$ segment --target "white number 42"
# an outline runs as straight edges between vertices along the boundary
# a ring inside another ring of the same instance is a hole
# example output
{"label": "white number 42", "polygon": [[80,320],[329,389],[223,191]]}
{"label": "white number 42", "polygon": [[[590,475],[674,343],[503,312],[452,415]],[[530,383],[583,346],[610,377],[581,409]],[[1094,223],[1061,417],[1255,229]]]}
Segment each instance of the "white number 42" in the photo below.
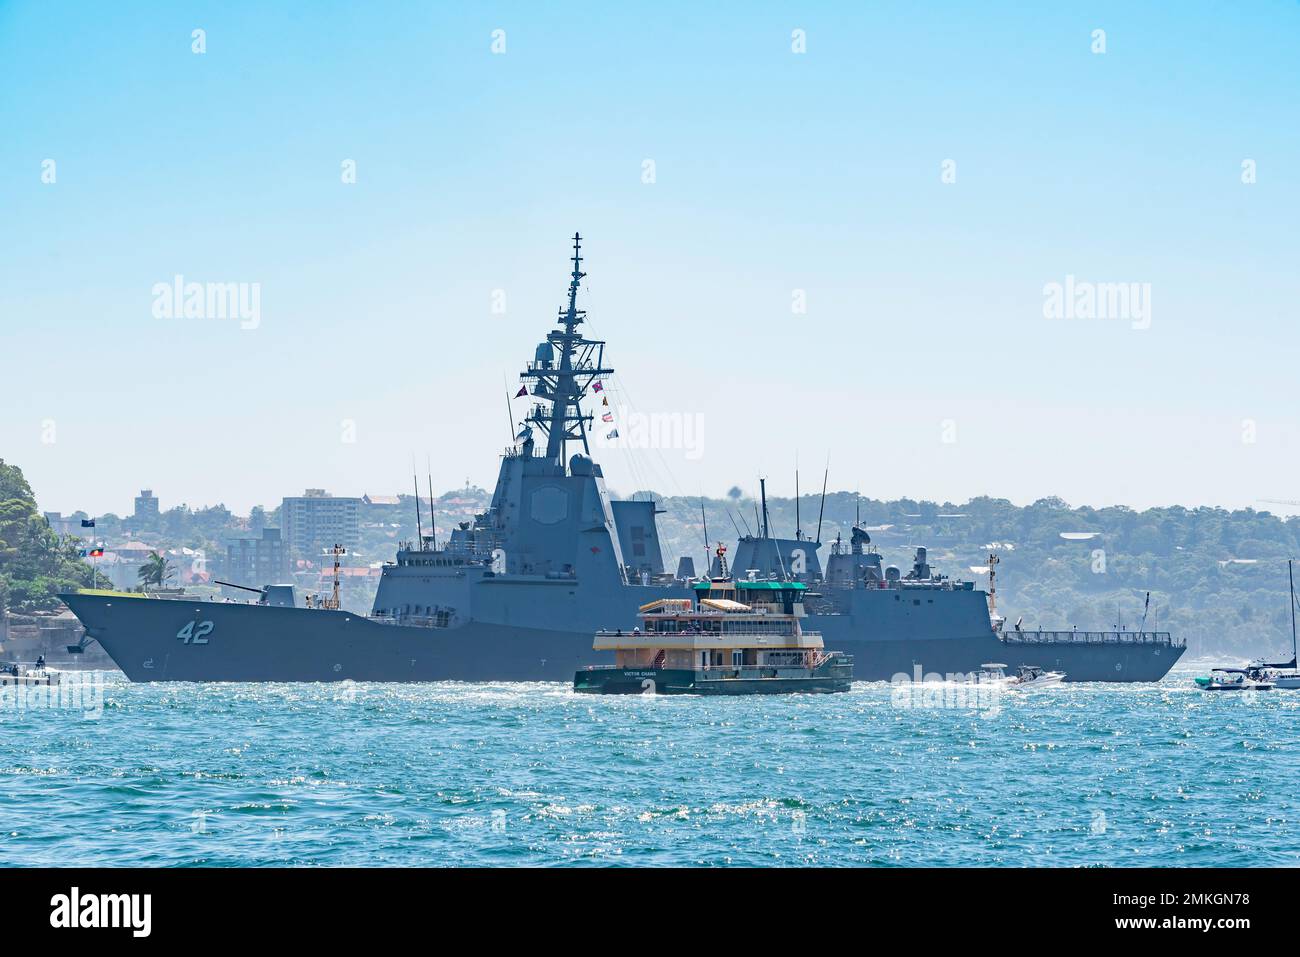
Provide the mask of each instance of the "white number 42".
{"label": "white number 42", "polygon": [[191,621],[179,630],[176,637],[184,643],[199,645],[208,643],[207,635],[213,631],[215,625],[209,620],[202,621]]}

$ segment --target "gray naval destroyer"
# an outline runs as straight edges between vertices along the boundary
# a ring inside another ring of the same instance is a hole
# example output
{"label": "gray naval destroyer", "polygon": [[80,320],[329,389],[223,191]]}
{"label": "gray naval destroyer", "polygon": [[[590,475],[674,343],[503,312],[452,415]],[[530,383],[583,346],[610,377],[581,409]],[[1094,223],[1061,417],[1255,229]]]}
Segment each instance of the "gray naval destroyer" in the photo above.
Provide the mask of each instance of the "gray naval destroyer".
{"label": "gray naval destroyer", "polygon": [[[692,581],[684,561],[677,574],[664,571],[653,501],[612,501],[586,438],[595,418],[583,405],[594,404],[612,370],[605,364],[604,342],[586,337],[577,298],[583,277],[580,236],[575,235],[567,304],[519,378],[534,400],[514,444],[505,450],[489,508],[439,543],[431,535],[403,545],[384,568],[370,614],[341,610],[336,597],[298,602],[291,586],[267,585],[249,602],[147,597],[132,593],[85,591],[61,596],[86,628],[83,645],[97,641],[132,681],[331,681],[536,680],[567,681],[592,659],[592,634],[603,629],[636,627],[638,608],[657,599],[690,598]],[[796,580],[808,585],[807,626],[823,634],[826,645],[854,657],[856,680],[974,672],[990,660],[1064,671],[1070,681],[1151,681],[1163,678],[1185,649],[1166,632],[1062,632],[1009,630],[982,588],[935,573],[919,548],[907,573],[883,562],[864,529],[854,527],[849,543],[833,542],[823,571],[817,541],[769,536],[765,520],[758,534],[740,538],[732,568],[756,580]]]}

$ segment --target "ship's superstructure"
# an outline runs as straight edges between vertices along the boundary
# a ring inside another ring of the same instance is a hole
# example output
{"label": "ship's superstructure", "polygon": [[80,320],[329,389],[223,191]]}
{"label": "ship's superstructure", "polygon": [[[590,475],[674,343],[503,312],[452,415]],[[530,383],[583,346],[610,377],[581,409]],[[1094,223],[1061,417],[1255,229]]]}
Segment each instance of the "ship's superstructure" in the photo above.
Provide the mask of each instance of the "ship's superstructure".
{"label": "ship's superstructure", "polygon": [[[575,235],[568,293],[556,323],[520,375],[520,392],[531,400],[512,445],[504,451],[490,506],[439,544],[422,533],[385,565],[371,615],[358,615],[318,601],[313,608],[294,607],[282,587],[266,588],[256,603],[153,599],[137,595],[91,592],[63,596],[88,631],[133,680],[567,680],[591,658],[591,635],[601,628],[634,628],[638,608],[655,600],[690,598],[692,582],[664,572],[653,501],[613,501],[587,441],[612,368],[605,361],[605,342],[585,337],[586,312],[577,307],[582,278],[581,236]],[[758,536],[743,536],[735,551],[736,577],[806,584],[809,623],[831,647],[853,656],[858,680],[886,680],[900,674],[970,672],[991,659],[1064,671],[1071,680],[1158,680],[1184,651],[1167,633],[1007,632],[991,613],[986,592],[935,573],[920,547],[908,572],[882,562],[865,529],[854,526],[847,549],[837,538],[822,570],[819,541],[770,537],[765,509]]]}

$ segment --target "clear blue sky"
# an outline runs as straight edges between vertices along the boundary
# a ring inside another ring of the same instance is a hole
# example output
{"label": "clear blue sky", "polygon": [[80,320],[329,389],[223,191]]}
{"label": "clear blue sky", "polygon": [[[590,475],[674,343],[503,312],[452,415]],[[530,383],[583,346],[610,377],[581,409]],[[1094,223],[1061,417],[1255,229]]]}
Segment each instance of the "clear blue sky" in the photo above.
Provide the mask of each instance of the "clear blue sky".
{"label": "clear blue sky", "polygon": [[[130,512],[132,494],[149,485],[164,505],[225,503],[238,511],[319,485],[345,495],[406,489],[412,457],[432,456],[435,486],[492,483],[507,433],[503,373],[513,385],[564,296],[568,235],[587,236],[591,331],[609,340],[618,400],[641,412],[704,417],[697,459],[679,450],[599,453],[614,489],[718,494],[768,473],[772,492],[788,493],[797,454],[808,478],[830,454],[832,487],[952,501],[987,493],[1022,502],[1057,494],[1076,504],[1250,504],[1259,497],[1300,498],[1300,431],[1297,427],[1300,6],[1292,2],[1160,4],[814,4],[60,3],[0,2],[0,388],[0,456],[25,468],[44,509]],[[261,325],[152,316],[152,286],[179,274],[196,281],[261,283]],[[1043,285],[1066,279],[1151,283],[1152,324],[1043,318]],[[793,289],[807,290],[807,314],[791,314]],[[1242,160],[1256,161],[1258,183],[1242,185]],[[340,183],[343,160],[357,161],[357,183]],[[193,29],[206,30],[207,53],[190,52]],[[491,313],[492,290],[506,290],[507,313]],[[793,29],[806,30],[807,53],[791,53]],[[356,443],[340,442],[342,419],[356,422]],[[41,183],[44,159],[56,160],[57,182]],[[1090,52],[1096,28],[1106,30],[1106,54]],[[491,53],[494,29],[505,30],[506,54]],[[940,182],[945,159],[956,161],[956,183]],[[643,160],[655,160],[657,182],[642,183]]]}

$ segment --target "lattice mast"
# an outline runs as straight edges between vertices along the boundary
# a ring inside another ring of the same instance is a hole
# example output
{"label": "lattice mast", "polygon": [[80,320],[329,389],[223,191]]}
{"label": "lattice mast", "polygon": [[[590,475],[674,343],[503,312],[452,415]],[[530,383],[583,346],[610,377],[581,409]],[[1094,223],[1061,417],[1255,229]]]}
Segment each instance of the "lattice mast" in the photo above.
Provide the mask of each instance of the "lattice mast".
{"label": "lattice mast", "polygon": [[580,440],[584,453],[591,454],[587,435],[594,417],[582,411],[581,402],[594,383],[613,373],[613,369],[604,367],[603,356],[604,342],[585,338],[577,329],[586,319],[586,311],[577,308],[576,299],[581,282],[586,275],[581,269],[581,236],[576,232],[573,238],[572,270],[566,307],[559,310],[557,322],[563,328],[549,333],[535,359],[521,375],[521,380],[531,384],[529,391],[537,400],[524,421],[541,430],[546,436],[546,458],[564,467],[567,460],[567,443]]}

